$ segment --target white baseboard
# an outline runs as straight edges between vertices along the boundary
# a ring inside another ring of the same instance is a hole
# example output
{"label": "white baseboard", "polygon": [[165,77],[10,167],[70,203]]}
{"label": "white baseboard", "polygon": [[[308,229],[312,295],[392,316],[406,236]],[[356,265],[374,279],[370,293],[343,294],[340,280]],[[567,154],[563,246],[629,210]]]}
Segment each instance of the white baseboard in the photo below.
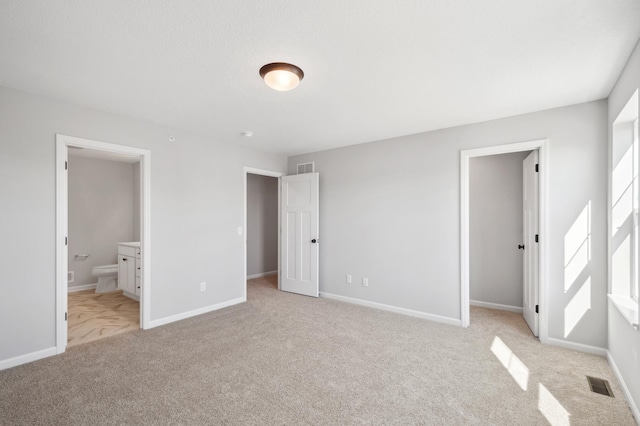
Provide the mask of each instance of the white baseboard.
{"label": "white baseboard", "polygon": [[56,347],[52,347],[46,349],[26,354],[3,360],[0,360],[0,370],[4,370],[10,368],[52,356],[57,354]]}
{"label": "white baseboard", "polygon": [[507,311],[517,313],[522,313],[524,308],[520,307],[487,302],[479,301],[475,300],[470,300],[470,305],[480,307],[492,309],[499,310]]}
{"label": "white baseboard", "polygon": [[382,310],[429,320],[450,325],[461,326],[461,320],[459,319],[442,316],[393,306],[359,299],[347,297],[329,293],[321,292],[320,297],[368,307]]}
{"label": "white baseboard", "polygon": [[588,353],[604,357],[606,357],[607,350],[603,348],[582,344],[563,340],[554,338],[546,338],[544,339],[540,338],[541,343],[573,350],[581,352]]}
{"label": "white baseboard", "polygon": [[69,286],[68,289],[68,293],[82,291],[88,290],[95,289],[97,285],[97,283],[92,283],[94,284],[90,284],[75,286]]}
{"label": "white baseboard", "polygon": [[246,302],[246,298],[242,297],[227,301],[205,307],[182,313],[159,319],[150,321],[148,329],[164,325],[185,319],[210,312],[245,302]]}
{"label": "white baseboard", "polygon": [[274,271],[265,272],[251,275],[249,275],[247,276],[247,280],[251,279],[260,278],[268,276],[277,275],[278,273],[278,271],[276,270]]}
{"label": "white baseboard", "polygon": [[606,355],[608,362],[610,366],[622,388],[625,395],[626,399],[633,414],[637,423],[640,424],[640,411],[634,400],[618,367],[612,355],[608,349]]}

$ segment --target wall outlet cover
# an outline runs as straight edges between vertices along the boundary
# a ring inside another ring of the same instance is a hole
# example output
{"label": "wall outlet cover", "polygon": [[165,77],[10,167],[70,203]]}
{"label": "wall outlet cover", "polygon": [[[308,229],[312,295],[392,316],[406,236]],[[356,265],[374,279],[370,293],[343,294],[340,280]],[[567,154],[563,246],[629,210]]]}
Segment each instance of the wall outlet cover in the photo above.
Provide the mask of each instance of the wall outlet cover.
{"label": "wall outlet cover", "polygon": [[68,271],[68,282],[71,283],[75,281],[75,275],[74,271]]}

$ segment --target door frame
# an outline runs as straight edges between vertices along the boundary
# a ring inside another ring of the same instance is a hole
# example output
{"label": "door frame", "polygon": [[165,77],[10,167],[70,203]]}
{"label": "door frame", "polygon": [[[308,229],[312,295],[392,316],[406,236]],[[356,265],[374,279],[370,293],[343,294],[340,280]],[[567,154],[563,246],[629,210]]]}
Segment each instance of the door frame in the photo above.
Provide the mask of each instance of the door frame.
{"label": "door frame", "polygon": [[135,155],[140,156],[140,185],[141,255],[142,285],[140,299],[140,328],[145,329],[150,328],[151,295],[150,275],[151,255],[150,186],[151,154],[149,150],[64,135],[56,133],[56,315],[56,354],[64,353],[67,346],[68,323],[64,316],[67,312],[68,294],[68,284],[67,280],[68,266],[68,247],[65,241],[68,235],[68,177],[66,167],[69,147],[76,147],[120,154]]}
{"label": "door frame", "polygon": [[277,223],[278,229],[278,240],[277,245],[278,255],[278,290],[280,290],[281,284],[281,262],[280,253],[281,241],[280,218],[281,177],[286,175],[286,173],[250,167],[244,167],[243,177],[244,179],[244,196],[243,200],[244,206],[244,262],[243,264],[244,270],[243,274],[244,278],[244,282],[243,286],[244,290],[243,300],[247,301],[247,219],[248,215],[247,196],[248,195],[247,186],[248,174],[253,174],[257,175],[277,178],[278,182],[278,187],[277,191],[278,195],[278,219]]}
{"label": "door frame", "polygon": [[469,170],[469,158],[534,150],[539,150],[539,230],[541,236],[539,244],[538,281],[538,303],[541,307],[539,314],[539,338],[543,343],[548,337],[548,283],[547,267],[548,245],[548,196],[549,168],[549,143],[548,139],[535,140],[466,150],[460,150],[461,165],[460,169],[461,177],[460,223],[461,251],[460,273],[461,279],[461,327],[468,327],[470,322],[469,269]]}

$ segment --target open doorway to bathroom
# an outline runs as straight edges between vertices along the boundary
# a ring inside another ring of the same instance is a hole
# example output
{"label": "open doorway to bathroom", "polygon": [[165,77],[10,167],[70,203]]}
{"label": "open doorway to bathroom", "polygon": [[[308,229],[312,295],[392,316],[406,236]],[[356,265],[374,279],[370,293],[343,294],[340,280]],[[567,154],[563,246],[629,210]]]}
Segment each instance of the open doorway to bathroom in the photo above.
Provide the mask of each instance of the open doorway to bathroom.
{"label": "open doorway to bathroom", "polygon": [[257,169],[245,168],[245,273],[246,277],[245,300],[252,285],[275,289],[279,289],[279,279],[278,275],[279,267],[279,198],[280,186],[279,177],[283,176],[283,173],[269,171]]}
{"label": "open doorway to bathroom", "polygon": [[[139,265],[140,227],[140,156],[126,155],[70,146],[68,152],[68,325],[67,347],[74,346],[140,328],[139,302],[141,269]],[[127,274],[132,270],[131,279]]]}
{"label": "open doorway to bathroom", "polygon": [[57,288],[56,343],[58,354],[69,347],[141,328],[147,328],[149,321],[149,192],[150,185],[149,178],[150,153],[146,150],[61,135],[57,135],[57,265],[56,284]]}

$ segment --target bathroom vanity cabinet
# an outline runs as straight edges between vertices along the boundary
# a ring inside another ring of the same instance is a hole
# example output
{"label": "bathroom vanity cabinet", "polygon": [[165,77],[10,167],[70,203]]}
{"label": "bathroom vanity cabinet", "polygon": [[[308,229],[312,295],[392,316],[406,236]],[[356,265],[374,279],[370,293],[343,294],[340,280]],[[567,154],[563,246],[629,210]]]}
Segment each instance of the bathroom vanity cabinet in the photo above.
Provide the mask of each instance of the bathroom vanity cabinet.
{"label": "bathroom vanity cabinet", "polygon": [[140,244],[139,242],[135,242],[131,243],[118,243],[118,288],[132,295],[140,296],[141,279]]}

